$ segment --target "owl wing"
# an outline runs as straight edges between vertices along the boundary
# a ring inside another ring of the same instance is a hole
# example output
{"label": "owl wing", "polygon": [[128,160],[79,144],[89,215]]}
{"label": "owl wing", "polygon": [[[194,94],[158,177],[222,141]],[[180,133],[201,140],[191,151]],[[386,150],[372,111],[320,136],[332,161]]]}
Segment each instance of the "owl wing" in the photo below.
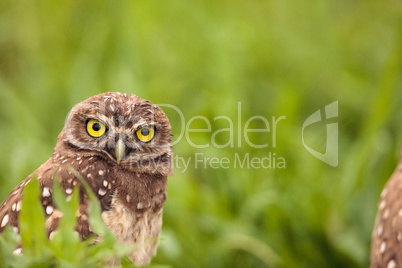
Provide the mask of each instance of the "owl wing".
{"label": "owl wing", "polygon": [[371,267],[396,267],[402,264],[402,162],[400,162],[396,170],[385,187],[381,195],[378,212],[377,213],[375,227],[372,234],[371,257]]}
{"label": "owl wing", "polygon": [[18,216],[21,209],[21,203],[23,194],[23,190],[25,186],[30,180],[32,176],[30,176],[23,181],[9,194],[0,207],[0,232],[4,232],[3,231],[7,225],[14,227],[15,232],[19,232]]}
{"label": "owl wing", "polygon": [[21,203],[23,196],[24,187],[33,177],[37,177],[40,183],[41,193],[40,200],[43,206],[46,222],[46,229],[49,239],[57,228],[60,220],[63,215],[54,204],[52,196],[53,182],[54,178],[58,178],[60,184],[66,195],[66,200],[70,200],[75,186],[79,186],[79,208],[76,214],[77,218],[76,230],[82,239],[86,239],[92,232],[88,220],[87,210],[89,203],[87,194],[79,179],[74,171],[78,172],[85,180],[91,189],[99,199],[102,211],[110,209],[111,200],[113,192],[112,182],[108,178],[108,171],[102,161],[98,161],[92,157],[88,158],[64,159],[55,155],[50,159],[16,187],[0,206],[0,232],[2,232],[7,225],[13,226],[15,232],[19,232],[19,224],[18,219],[21,208]]}

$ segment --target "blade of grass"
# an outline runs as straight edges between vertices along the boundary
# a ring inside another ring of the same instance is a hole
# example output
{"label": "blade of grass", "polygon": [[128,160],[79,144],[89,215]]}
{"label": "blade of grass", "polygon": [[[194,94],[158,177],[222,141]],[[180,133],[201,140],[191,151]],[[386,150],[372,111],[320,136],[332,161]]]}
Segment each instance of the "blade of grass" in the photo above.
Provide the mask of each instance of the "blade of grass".
{"label": "blade of grass", "polygon": [[40,191],[38,179],[34,178],[25,186],[24,192],[24,196],[22,202],[22,207],[20,215],[20,230],[21,238],[24,249],[24,255],[32,257],[41,257],[45,253],[47,253],[47,236],[45,226],[45,220],[43,208],[40,202]]}

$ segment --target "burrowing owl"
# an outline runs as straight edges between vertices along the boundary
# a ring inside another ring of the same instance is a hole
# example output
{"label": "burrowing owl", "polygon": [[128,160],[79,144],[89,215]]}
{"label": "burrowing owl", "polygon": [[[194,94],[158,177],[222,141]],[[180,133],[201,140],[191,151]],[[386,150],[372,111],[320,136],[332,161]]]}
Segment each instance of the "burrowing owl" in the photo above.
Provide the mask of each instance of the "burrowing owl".
{"label": "burrowing owl", "polygon": [[91,234],[87,213],[88,200],[84,189],[79,180],[74,174],[74,169],[82,176],[99,199],[102,211],[102,216],[107,226],[122,244],[137,244],[141,246],[128,255],[136,265],[141,265],[149,263],[152,255],[155,254],[162,225],[162,208],[166,199],[167,176],[171,174],[171,127],[167,117],[159,107],[134,95],[128,95],[115,92],[95,95],[73,107],[58,140],[54,152],[49,159],[15,188],[0,206],[0,232],[9,224],[18,232],[18,216],[21,209],[21,202],[24,187],[32,177],[39,180],[42,193],[41,200],[46,218],[46,228],[49,237],[57,228],[62,215],[52,200],[52,191],[53,179],[57,177],[68,198],[76,185],[80,186],[80,201],[76,229],[83,240]]}
{"label": "burrowing owl", "polygon": [[371,255],[371,268],[389,268],[402,267],[402,161],[400,161],[397,167],[381,194],[375,226],[372,236]]}

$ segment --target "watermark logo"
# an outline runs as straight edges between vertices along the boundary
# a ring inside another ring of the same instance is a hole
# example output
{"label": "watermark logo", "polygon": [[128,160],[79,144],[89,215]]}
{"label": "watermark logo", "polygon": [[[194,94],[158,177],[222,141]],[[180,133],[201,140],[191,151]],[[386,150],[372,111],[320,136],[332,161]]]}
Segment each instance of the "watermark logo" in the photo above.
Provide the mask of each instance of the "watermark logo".
{"label": "watermark logo", "polygon": [[[102,148],[113,157],[117,140],[122,140],[126,148],[125,157],[130,164],[149,168],[162,166],[167,163],[184,172],[190,167],[208,169],[286,169],[287,161],[281,150],[277,150],[278,144],[277,138],[287,132],[278,132],[279,128],[286,128],[286,115],[274,116],[244,114],[241,101],[232,106],[230,115],[221,114],[214,117],[208,117],[204,115],[194,115],[190,117],[186,117],[180,108],[170,104],[157,105],[175,119],[175,136],[171,145],[176,146],[179,142],[184,142],[193,149],[188,151],[193,154],[182,156],[174,154],[168,159],[161,157],[170,147],[170,144],[158,142],[158,136],[146,143],[138,142],[134,134],[145,125],[151,125],[156,122],[155,113],[156,106],[148,104],[135,104],[131,109],[139,109],[141,105],[148,105],[146,114],[136,115],[135,111],[128,115],[115,113],[116,108],[110,103],[106,101],[98,104],[89,103],[85,105],[85,109],[91,110],[93,114],[98,114],[98,120],[107,126],[108,130],[103,136],[96,139],[89,138],[85,139],[75,135],[73,126],[65,128],[65,133],[71,143],[76,146],[86,148],[97,147]],[[302,125],[302,142],[306,150],[312,155],[323,162],[334,167],[338,166],[338,123],[334,122],[338,117],[338,100],[309,115]],[[326,126],[326,144],[324,153],[314,149],[308,145],[305,139],[305,130],[310,126],[320,123]],[[77,123],[75,117],[69,116],[65,125]],[[113,121],[105,114],[114,114]],[[85,127],[85,121],[79,122]],[[285,137],[291,139],[295,137]]]}
{"label": "watermark logo", "polygon": [[315,150],[306,144],[305,139],[304,132],[307,127],[313,124],[333,118],[338,118],[338,100],[332,103],[325,106],[324,113],[324,119],[321,115],[321,110],[318,110],[308,117],[303,124],[302,129],[302,141],[305,148],[309,153],[318,159],[333,167],[338,167],[338,123],[326,123],[326,141],[325,152],[323,153]]}

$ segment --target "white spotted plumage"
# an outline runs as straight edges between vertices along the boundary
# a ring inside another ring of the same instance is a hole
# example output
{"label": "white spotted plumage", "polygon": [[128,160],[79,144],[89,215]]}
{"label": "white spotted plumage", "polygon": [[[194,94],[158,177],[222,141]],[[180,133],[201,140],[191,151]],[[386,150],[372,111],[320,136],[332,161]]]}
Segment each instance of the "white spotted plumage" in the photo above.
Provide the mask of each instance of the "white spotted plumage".
{"label": "white spotted plumage", "polygon": [[5,227],[7,224],[9,220],[9,215],[7,214],[5,214],[2,219],[1,223],[1,227]]}
{"label": "white spotted plumage", "polygon": [[53,206],[49,205],[50,206],[47,206],[45,210],[47,212],[45,213],[49,215],[53,213]]}
{"label": "white spotted plumage", "polygon": [[[137,243],[139,247],[127,255],[138,265],[149,264],[152,255],[155,254],[162,225],[162,208],[166,198],[167,175],[171,175],[171,142],[170,125],[166,116],[160,108],[134,95],[123,94],[115,92],[96,95],[74,106],[59,137],[53,154],[46,162],[17,186],[0,206],[0,233],[8,225],[12,226],[17,233],[19,229],[19,214],[25,185],[34,177],[38,178],[41,189],[41,200],[46,219],[46,228],[49,239],[53,238],[63,214],[53,202],[53,180],[57,178],[68,201],[71,200],[74,187],[79,187],[80,200],[77,216],[76,231],[82,239],[86,239],[93,231],[87,215],[88,197],[79,179],[84,179],[99,201],[105,223],[120,242],[127,245]],[[95,120],[104,124],[106,130],[101,137],[91,136],[87,128],[88,120]],[[143,126],[149,126],[157,130],[149,141],[143,142],[135,134]],[[13,253],[21,254],[23,249],[19,248]]]}
{"label": "white spotted plumage", "polygon": [[402,162],[400,162],[397,168],[381,193],[375,225],[372,236],[371,253],[371,268],[402,267]]}

